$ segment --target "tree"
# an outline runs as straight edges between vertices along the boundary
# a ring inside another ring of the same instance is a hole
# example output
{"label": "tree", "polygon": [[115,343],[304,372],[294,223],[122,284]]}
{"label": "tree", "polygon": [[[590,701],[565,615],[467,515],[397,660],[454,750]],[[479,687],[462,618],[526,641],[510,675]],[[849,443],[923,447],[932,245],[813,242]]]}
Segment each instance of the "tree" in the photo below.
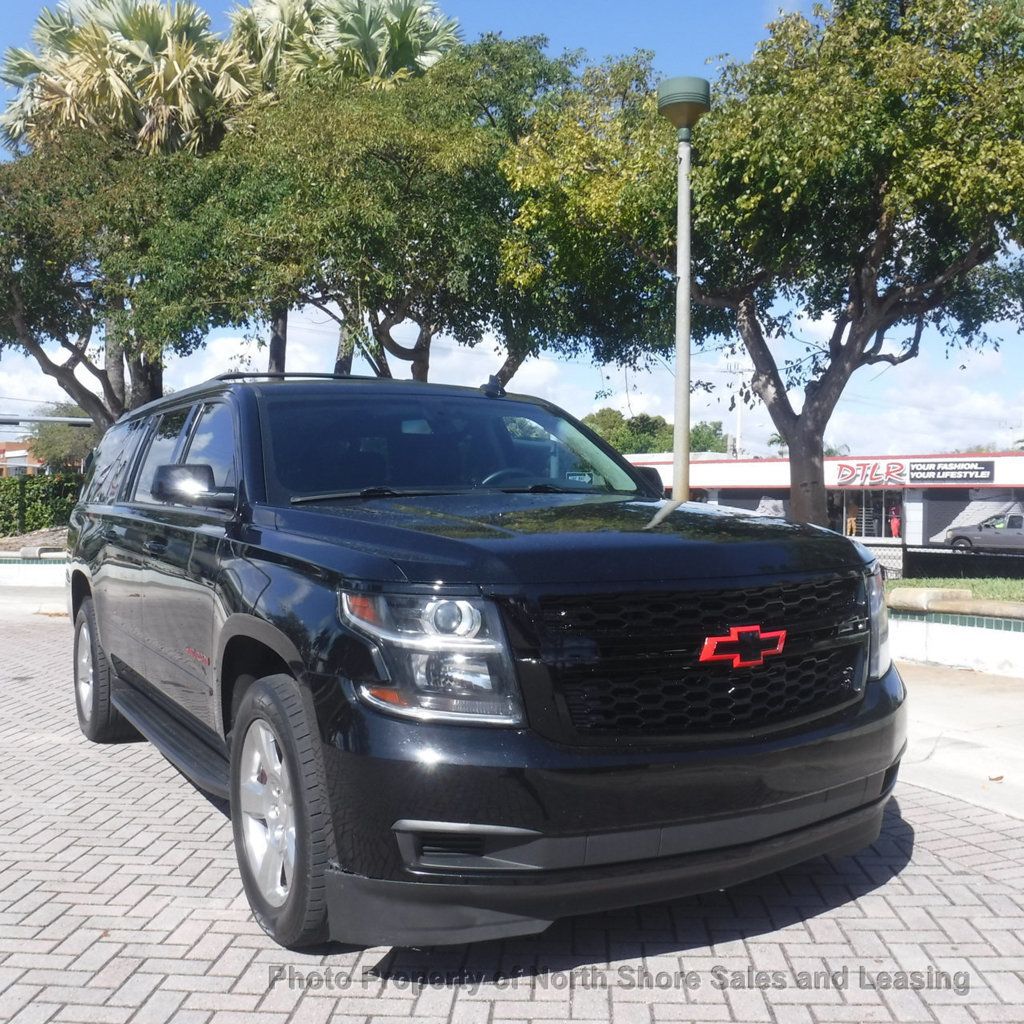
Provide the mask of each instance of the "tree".
{"label": "tree", "polygon": [[212,147],[223,133],[228,112],[250,96],[252,69],[246,57],[211,32],[209,16],[188,0],[177,0],[173,5],[155,0],[86,0],[41,12],[33,34],[39,52],[16,48],[7,51],[0,77],[19,91],[0,119],[0,123],[10,142],[36,144],[52,140],[68,127],[98,131],[106,135],[130,139],[146,152],[165,152],[181,148],[198,151]]}
{"label": "tree", "polygon": [[232,14],[232,37],[259,67],[266,85],[275,89],[289,82],[328,75],[335,80],[356,79],[381,87],[405,77],[425,72],[461,41],[457,21],[444,16],[432,0],[250,0],[247,6],[237,7]]}
{"label": "tree", "polygon": [[[185,355],[202,343],[204,333],[195,307],[151,301],[144,275],[153,249],[152,240],[166,234],[163,174],[169,166],[99,137],[70,130],[58,145],[46,145],[16,160],[0,163],[0,352],[14,348],[29,356],[103,429],[128,409],[144,403],[162,391],[162,353],[166,347]],[[165,266],[162,270],[173,275],[177,269]]]}
{"label": "tree", "polygon": [[447,56],[428,74],[391,90],[367,90],[357,83],[299,82],[283,91],[279,101],[253,112],[251,130],[232,132],[216,155],[199,161],[182,156],[164,229],[152,236],[136,300],[155,310],[168,304],[203,305],[237,323],[265,320],[277,304],[313,306],[337,322],[342,341],[336,367],[346,371],[356,350],[364,354],[377,374],[389,376],[394,362],[408,362],[415,379],[428,379],[432,341],[441,332],[471,346],[492,335],[506,352],[499,376],[506,382],[523,359],[560,335],[561,315],[536,292],[526,296],[502,277],[501,253],[518,209],[500,164],[545,92],[562,87],[572,76],[568,62],[545,57],[541,41],[488,39]]}
{"label": "tree", "polygon": [[[623,454],[634,454],[671,451],[673,443],[673,426],[661,416],[642,413],[628,418],[616,409],[605,407],[585,416],[582,421]],[[720,421],[696,423],[690,430],[691,451],[726,452],[727,446]]]}
{"label": "tree", "polygon": [[[712,421],[710,422],[699,422],[692,427],[690,434],[690,451],[726,453],[728,449],[728,440],[723,432],[722,421]],[[671,450],[671,443],[666,450]]]}
{"label": "tree", "polygon": [[[98,443],[103,432],[95,426],[91,428],[59,423],[36,423],[31,430],[31,449],[34,455],[52,469],[77,469]],[[58,402],[40,409],[39,415],[57,417],[84,417],[84,411],[74,403]]]}
{"label": "tree", "polygon": [[[1019,218],[1024,198],[1024,12],[1010,0],[850,0],[832,9],[777,19],[749,63],[727,63],[716,85],[714,108],[694,132],[694,327],[698,339],[739,337],[755,367],[744,398],[760,397],[790,449],[793,517],[827,523],[822,437],[850,376],[863,366],[903,363],[915,357],[928,334],[954,345],[984,345],[988,322],[1024,318]],[[595,348],[622,360],[669,343],[675,239],[674,133],[658,114],[649,57],[641,56],[589,70],[578,87],[545,113],[512,160],[512,179],[528,196],[520,211],[521,235],[509,253],[508,274],[523,284],[566,285],[584,292],[612,317],[612,328],[596,331]],[[827,319],[833,329],[824,345],[803,341],[799,324]],[[619,281],[619,307],[602,292],[610,280]],[[801,351],[791,356],[777,346],[787,339]],[[802,386],[802,403],[790,396]]]}
{"label": "tree", "polygon": [[[19,90],[0,119],[0,126],[11,146],[48,151],[47,161],[62,148],[81,157],[80,136],[95,135],[109,143],[109,155],[102,147],[94,152],[102,168],[109,168],[126,144],[150,155],[181,150],[199,153],[218,144],[233,110],[250,96],[254,69],[243,55],[211,33],[209,17],[191,2],[169,4],[148,0],[82,0],[76,4],[42,11],[33,34],[39,51],[8,50],[0,77]],[[102,332],[106,355],[102,379],[105,392],[98,405],[83,397],[72,373],[52,362],[23,331],[19,343],[97,422],[162,394],[162,354],[151,338],[140,338],[124,326],[132,315],[132,279],[126,276],[118,280],[97,280],[92,290],[90,315],[103,304],[107,318],[102,325],[90,324],[87,334],[75,334],[82,323],[51,325],[61,337],[77,336],[83,346],[94,344],[94,334]],[[107,237],[94,239],[97,247],[132,249],[139,225],[133,217],[123,224],[120,239],[109,235],[112,226],[80,203],[76,211]],[[59,181],[69,181],[68,174],[88,178],[91,168],[73,169],[65,159]],[[80,364],[98,368],[83,352],[75,357]],[[81,235],[82,252],[94,243]],[[125,385],[125,365],[130,373],[130,387]]]}
{"label": "tree", "polygon": [[[424,73],[460,40],[456,21],[444,17],[431,0],[250,0],[249,5],[236,8],[232,15],[234,43],[259,67],[265,88],[276,91],[290,84],[312,80],[337,84],[343,81],[361,81],[379,89],[405,78]],[[276,374],[285,370],[289,303],[286,295],[275,296],[266,314],[271,328],[269,371]],[[339,354],[351,351],[354,341],[348,322],[342,326]]]}

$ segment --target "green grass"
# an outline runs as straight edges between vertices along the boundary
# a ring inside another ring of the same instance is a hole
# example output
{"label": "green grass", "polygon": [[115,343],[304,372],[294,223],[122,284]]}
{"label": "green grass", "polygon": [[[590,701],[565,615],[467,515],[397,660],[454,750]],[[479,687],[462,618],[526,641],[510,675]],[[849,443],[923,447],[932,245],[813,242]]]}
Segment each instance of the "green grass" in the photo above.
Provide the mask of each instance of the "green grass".
{"label": "green grass", "polygon": [[887,590],[899,587],[958,589],[970,589],[974,598],[1024,602],[1024,580],[997,578],[974,578],[966,579],[946,578],[895,579],[887,582]]}

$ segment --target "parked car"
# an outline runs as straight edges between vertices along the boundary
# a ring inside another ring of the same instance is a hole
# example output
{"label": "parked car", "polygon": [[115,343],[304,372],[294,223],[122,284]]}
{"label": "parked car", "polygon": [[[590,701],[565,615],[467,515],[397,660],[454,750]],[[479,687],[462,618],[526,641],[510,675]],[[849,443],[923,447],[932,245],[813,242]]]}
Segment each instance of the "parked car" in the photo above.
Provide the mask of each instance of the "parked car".
{"label": "parked car", "polygon": [[363,379],[265,379],[227,375],[128,413],[104,435],[71,520],[69,586],[78,715],[83,734],[99,743],[145,737],[201,788],[229,800],[240,875],[255,918],[281,945],[299,948],[328,938],[360,944],[444,944],[539,932],[561,916],[653,902],[725,887],[825,853],[853,853],[876,840],[905,745],[904,686],[890,659],[881,572],[867,550],[831,532],[702,504],[669,504],[660,487],[573,418],[545,402],[506,394],[494,383],[481,390]]}
{"label": "parked car", "polygon": [[964,552],[973,550],[1024,553],[1024,513],[1011,513],[991,517],[979,524],[954,528],[947,531],[945,540],[954,550]]}

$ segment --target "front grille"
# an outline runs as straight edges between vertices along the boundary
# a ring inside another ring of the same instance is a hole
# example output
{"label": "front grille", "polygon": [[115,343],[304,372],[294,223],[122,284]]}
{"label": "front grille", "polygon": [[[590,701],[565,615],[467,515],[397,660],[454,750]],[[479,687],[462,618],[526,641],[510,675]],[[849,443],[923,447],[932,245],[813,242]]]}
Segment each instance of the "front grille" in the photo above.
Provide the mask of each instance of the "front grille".
{"label": "front grille", "polygon": [[777,657],[755,669],[739,670],[675,671],[639,672],[571,670],[562,673],[560,688],[575,728],[581,732],[653,736],[719,733],[755,729],[796,719],[845,703],[855,694],[858,670],[857,649],[849,645],[827,653]]}
{"label": "front grille", "polygon": [[855,577],[841,577],[751,589],[585,595],[541,599],[542,622],[553,633],[571,633],[612,641],[635,641],[642,644],[698,633],[708,635],[732,625],[758,623],[767,628],[784,628],[821,619],[835,622],[855,614],[859,579]]}
{"label": "front grille", "polygon": [[[862,692],[865,671],[867,622],[861,599],[861,577],[855,575],[748,589],[569,596],[541,599],[542,653],[551,675],[556,703],[571,734],[596,740],[615,736],[647,738],[760,731],[825,714],[849,703]],[[752,668],[735,668],[727,663],[701,663],[698,657],[705,638],[726,633],[731,627],[758,624],[766,630],[787,630],[785,651]]]}

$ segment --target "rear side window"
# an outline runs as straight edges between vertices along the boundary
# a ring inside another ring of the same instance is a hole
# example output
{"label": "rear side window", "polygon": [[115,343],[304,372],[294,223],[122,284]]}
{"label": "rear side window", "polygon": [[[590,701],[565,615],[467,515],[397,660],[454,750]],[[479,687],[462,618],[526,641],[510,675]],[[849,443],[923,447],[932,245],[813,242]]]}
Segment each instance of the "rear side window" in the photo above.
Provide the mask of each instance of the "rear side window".
{"label": "rear side window", "polygon": [[157,467],[173,462],[178,443],[189,414],[189,408],[166,413],[161,416],[152,435],[149,447],[139,472],[135,490],[134,500],[143,503],[158,503],[151,490]]}
{"label": "rear side window", "polygon": [[135,420],[128,423],[115,424],[106,432],[96,450],[88,478],[83,488],[82,501],[95,504],[109,504],[116,501],[128,469],[132,462],[143,434],[142,421]]}
{"label": "rear side window", "polygon": [[1014,529],[1018,530],[1024,528],[1024,516],[1020,515],[1012,515],[1008,517],[1007,526],[1010,529]]}
{"label": "rear side window", "polygon": [[190,464],[204,464],[212,467],[215,489],[220,490],[234,490],[237,478],[235,459],[235,436],[233,416],[230,407],[223,403],[209,404],[203,409],[190,443],[185,461]]}

